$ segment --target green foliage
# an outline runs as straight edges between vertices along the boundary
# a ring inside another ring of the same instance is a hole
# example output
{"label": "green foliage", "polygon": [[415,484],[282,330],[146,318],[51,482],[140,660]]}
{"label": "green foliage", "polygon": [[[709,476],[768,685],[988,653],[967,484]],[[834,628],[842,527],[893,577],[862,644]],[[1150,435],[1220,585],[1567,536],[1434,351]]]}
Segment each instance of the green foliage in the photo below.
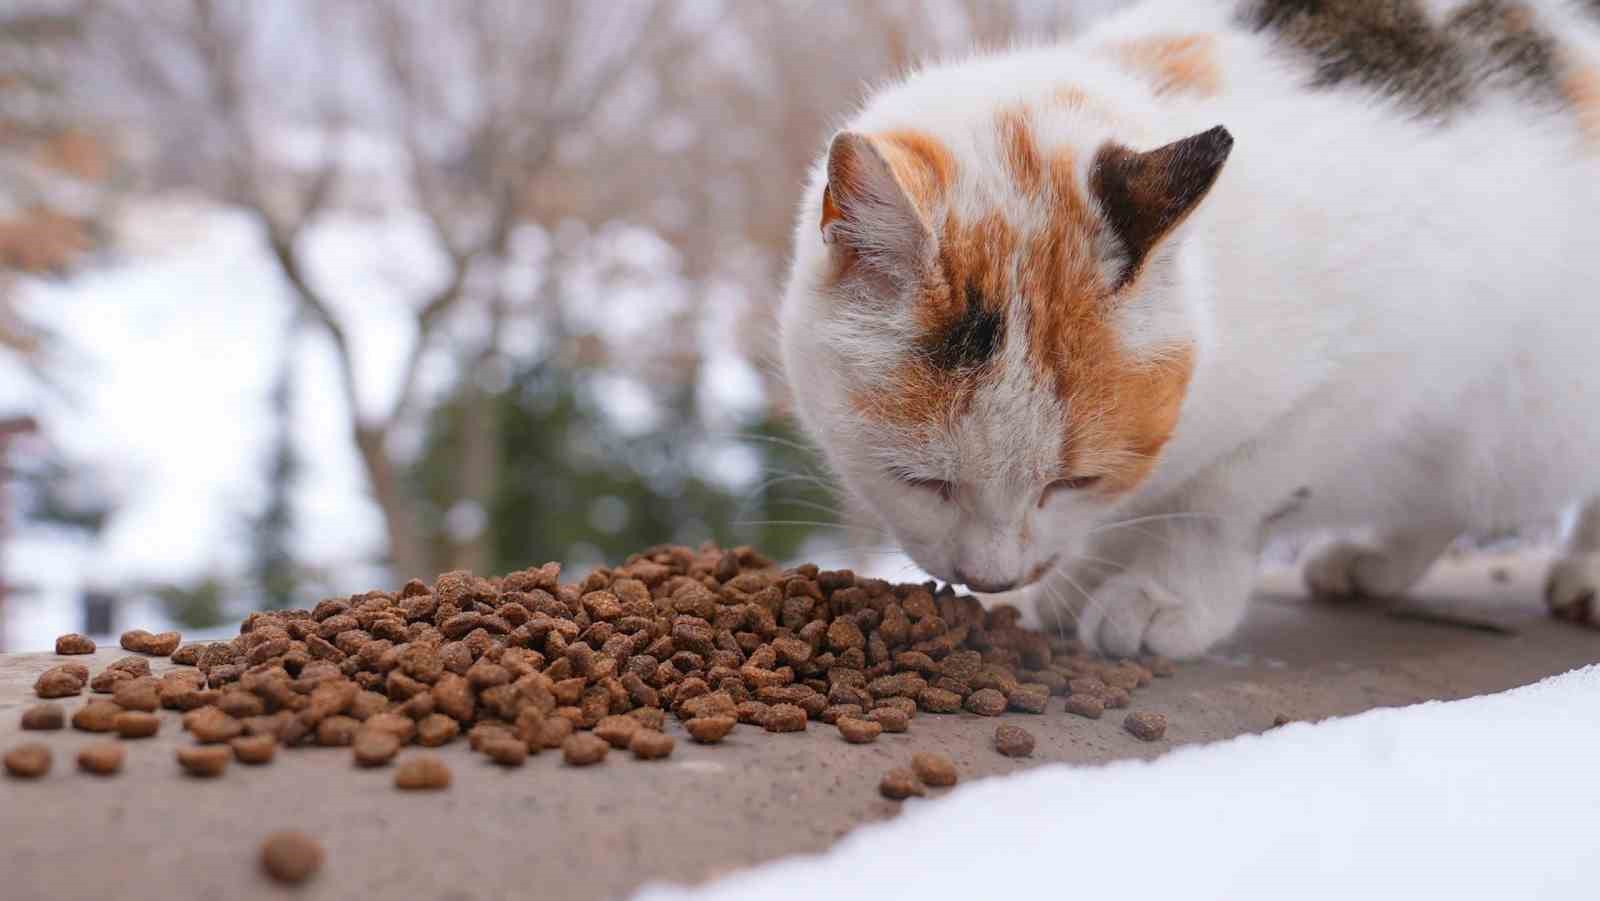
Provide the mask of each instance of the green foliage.
{"label": "green foliage", "polygon": [[[832,522],[830,494],[814,476],[818,463],[783,422],[770,418],[741,429],[743,444],[760,459],[762,473],[752,488],[732,489],[704,471],[710,454],[729,439],[706,434],[694,414],[692,393],[686,388],[670,396],[660,425],[641,435],[622,435],[607,424],[583,375],[541,364],[515,374],[506,388],[493,395],[501,433],[498,486],[487,514],[494,572],[506,572],[549,561],[615,563],[643,547],[666,542],[697,544],[709,538],[727,546],[749,543],[780,559],[793,554],[816,527],[792,521]],[[439,406],[430,417],[424,454],[410,473],[416,492],[427,500],[427,526],[441,560],[452,541],[443,526],[460,462],[462,407],[459,399]]]}
{"label": "green foliage", "polygon": [[230,619],[226,607],[228,592],[226,585],[215,576],[208,575],[189,583],[181,584],[175,583],[156,586],[151,591],[170,618],[184,627],[191,629],[205,629],[217,627]]}

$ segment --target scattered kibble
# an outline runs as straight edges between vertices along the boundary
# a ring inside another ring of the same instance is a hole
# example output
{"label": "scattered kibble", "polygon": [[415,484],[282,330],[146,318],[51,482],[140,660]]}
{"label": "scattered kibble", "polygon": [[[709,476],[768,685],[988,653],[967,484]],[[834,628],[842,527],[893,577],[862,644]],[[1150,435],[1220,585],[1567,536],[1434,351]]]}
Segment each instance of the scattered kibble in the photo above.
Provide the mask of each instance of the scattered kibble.
{"label": "scattered kibble", "polygon": [[113,728],[122,739],[136,739],[154,736],[160,731],[160,719],[156,714],[142,711],[125,711],[116,715],[113,721]]}
{"label": "scattered kibble", "polygon": [[47,669],[35,680],[34,689],[37,696],[44,699],[50,699],[75,696],[81,693],[88,679],[87,668],[79,664],[62,664]]}
{"label": "scattered kibble", "polygon": [[797,705],[786,703],[772,705],[763,721],[763,726],[768,732],[781,733],[804,731],[807,725],[807,712]]}
{"label": "scattered kibble", "polygon": [[872,720],[849,717],[843,717],[836,722],[836,726],[846,742],[854,744],[864,744],[876,741],[884,728],[880,723]]}
{"label": "scattered kibble", "polygon": [[1104,703],[1100,696],[1089,694],[1073,694],[1066,699],[1065,708],[1067,712],[1091,719],[1098,719],[1103,715],[1105,707]]}
{"label": "scattered kibble", "polygon": [[1151,742],[1159,740],[1164,736],[1167,725],[1166,717],[1160,713],[1140,712],[1135,712],[1127,715],[1124,721],[1124,728],[1135,737],[1146,742]]}
{"label": "scattered kibble", "polygon": [[604,760],[611,746],[607,742],[589,733],[574,733],[562,743],[563,758],[567,764],[575,766],[585,766],[595,764]]}
{"label": "scattered kibble", "polygon": [[484,754],[496,763],[503,766],[514,767],[521,766],[526,760],[528,753],[528,747],[524,742],[513,737],[498,737],[486,740],[482,743],[481,750]]}
{"label": "scattered kibble", "polygon": [[38,743],[27,743],[15,747],[5,754],[3,760],[4,766],[8,774],[14,777],[28,779],[39,778],[47,774],[51,766],[51,752],[46,745]]}
{"label": "scattered kibble", "polygon": [[898,733],[905,733],[909,727],[909,717],[905,711],[891,707],[880,707],[868,712],[867,718],[871,721],[880,725],[885,732]]}
{"label": "scattered kibble", "polygon": [[926,796],[926,789],[911,769],[903,768],[892,768],[885,773],[880,782],[879,789],[883,796],[892,800],[902,800],[914,796]]}
{"label": "scattered kibble", "polygon": [[72,721],[73,727],[81,731],[96,732],[110,732],[114,730],[116,718],[124,710],[116,704],[106,701],[90,701],[73,714]]}
{"label": "scattered kibble", "polygon": [[912,756],[912,770],[923,784],[932,787],[946,787],[955,785],[958,780],[958,773],[952,760],[944,754],[932,752],[918,752]]}
{"label": "scattered kibble", "polygon": [[55,641],[55,654],[60,655],[76,655],[91,654],[95,652],[96,646],[95,642],[87,636],[77,633],[69,633],[57,637]]}
{"label": "scattered kibble", "polygon": [[1005,712],[1008,703],[1005,695],[995,689],[985,688],[974,692],[967,697],[964,705],[968,711],[983,716],[998,716]]}
{"label": "scattered kibble", "polygon": [[227,746],[209,745],[178,748],[176,755],[178,763],[188,774],[203,778],[211,778],[221,776],[226,769],[230,756],[230,750]]}
{"label": "scattered kibble", "polygon": [[996,751],[1008,757],[1024,757],[1031,756],[1035,746],[1035,740],[1032,734],[1023,728],[1010,724],[1002,724],[997,726],[994,738]]}
{"label": "scattered kibble", "polygon": [[629,741],[629,748],[637,758],[644,760],[652,760],[669,757],[675,747],[675,741],[672,737],[654,729],[640,728],[633,733]]}
{"label": "scattered kibble", "polygon": [[451,771],[441,758],[432,754],[423,754],[411,757],[400,764],[395,770],[395,786],[404,790],[439,790],[448,788],[451,783]]}
{"label": "scattered kibble", "polygon": [[324,850],[316,840],[300,832],[285,831],[271,835],[262,843],[261,862],[264,871],[272,878],[283,883],[296,884],[306,881],[320,869],[324,860]]}
{"label": "scattered kibble", "polygon": [[271,762],[275,755],[278,740],[271,734],[259,734],[234,738],[229,743],[235,757],[240,763],[248,765],[263,765]]}
{"label": "scattered kibble", "polygon": [[166,632],[155,634],[139,629],[124,632],[120,639],[120,644],[123,649],[159,657],[167,657],[179,648],[181,641],[181,634],[177,632]]}
{"label": "scattered kibble", "polygon": [[97,775],[112,775],[120,770],[125,758],[125,749],[121,742],[115,741],[98,741],[83,747],[78,754],[77,760],[80,770]]}
{"label": "scattered kibble", "polygon": [[353,759],[359,766],[374,767],[386,765],[397,755],[401,747],[401,742],[394,732],[368,726],[364,726],[356,734],[351,744]]}
{"label": "scattered kibble", "polygon": [[63,709],[59,704],[49,703],[32,705],[24,711],[20,719],[20,727],[24,730],[58,730],[64,728],[65,722],[65,714]]}
{"label": "scattered kibble", "polygon": [[708,744],[720,743],[735,727],[737,723],[736,718],[731,716],[708,716],[691,719],[684,724],[691,737],[697,742]]}

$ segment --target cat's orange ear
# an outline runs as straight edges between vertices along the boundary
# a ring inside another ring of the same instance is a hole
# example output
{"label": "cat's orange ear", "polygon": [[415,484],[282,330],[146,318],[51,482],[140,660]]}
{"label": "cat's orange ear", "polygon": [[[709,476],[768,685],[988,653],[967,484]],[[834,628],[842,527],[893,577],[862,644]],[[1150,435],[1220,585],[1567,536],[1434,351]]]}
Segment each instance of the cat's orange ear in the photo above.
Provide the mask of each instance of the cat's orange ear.
{"label": "cat's orange ear", "polygon": [[883,152],[867,136],[845,131],[836,136],[830,146],[827,167],[828,181],[822,200],[821,230],[823,241],[879,275],[900,276],[928,255],[933,236]]}
{"label": "cat's orange ear", "polygon": [[1118,271],[1113,284],[1113,291],[1132,281],[1153,249],[1192,212],[1214,184],[1232,148],[1233,138],[1226,129],[1220,126],[1141,154],[1115,142],[1100,149],[1088,179],[1106,222],[1118,241]]}

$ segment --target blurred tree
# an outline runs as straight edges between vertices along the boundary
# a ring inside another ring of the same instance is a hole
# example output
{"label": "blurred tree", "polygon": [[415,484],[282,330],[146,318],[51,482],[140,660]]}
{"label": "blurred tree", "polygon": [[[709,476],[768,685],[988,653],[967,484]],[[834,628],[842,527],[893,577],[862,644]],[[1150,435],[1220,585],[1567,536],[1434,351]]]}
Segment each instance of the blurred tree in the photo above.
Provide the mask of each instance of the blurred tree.
{"label": "blurred tree", "polygon": [[[659,413],[660,425],[642,434],[625,434],[599,409],[585,372],[547,362],[515,372],[508,385],[489,395],[502,422],[499,476],[490,508],[481,513],[494,540],[485,571],[504,572],[554,560],[580,565],[615,563],[640,548],[668,541],[696,544],[710,538],[728,546],[748,542],[781,559],[796,552],[810,528],[792,526],[796,520],[831,522],[829,493],[818,480],[805,477],[814,462],[782,421],[768,418],[750,426],[742,442],[708,434],[695,415],[689,392],[677,392]],[[434,507],[429,520],[441,524],[429,537],[442,568],[453,556],[453,522],[460,518],[452,489],[468,444],[461,432],[470,398],[459,396],[432,411],[425,450],[412,472],[419,492]],[[761,471],[780,474],[742,488],[708,477],[705,457],[736,443],[761,462]]]}
{"label": "blurred tree", "polygon": [[291,320],[277,366],[277,374],[269,400],[273,437],[266,463],[267,498],[263,507],[249,522],[251,553],[250,574],[262,606],[272,609],[284,609],[294,606],[301,581],[292,544],[294,530],[292,497],[299,461],[294,447],[293,394],[295,377],[294,354],[298,321]]}
{"label": "blurred tree", "polygon": [[214,628],[228,622],[232,613],[227,602],[231,592],[227,583],[217,576],[208,574],[189,582],[160,584],[151,588],[150,592],[161,605],[166,615],[183,627],[193,629],[205,629]]}

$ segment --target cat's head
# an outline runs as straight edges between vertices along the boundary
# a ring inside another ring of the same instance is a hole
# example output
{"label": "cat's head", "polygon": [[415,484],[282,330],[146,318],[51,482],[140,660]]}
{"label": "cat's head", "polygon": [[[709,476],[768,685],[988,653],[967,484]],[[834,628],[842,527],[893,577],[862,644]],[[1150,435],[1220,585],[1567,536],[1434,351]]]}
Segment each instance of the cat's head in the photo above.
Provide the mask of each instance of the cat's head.
{"label": "cat's head", "polygon": [[1154,148],[1127,145],[1103,122],[1082,134],[1016,106],[938,133],[911,128],[839,132],[814,176],[797,231],[796,257],[782,316],[784,362],[800,417],[852,495],[879,518],[903,549],[930,574],[983,592],[1030,584],[1083,546],[1089,534],[1144,484],[1174,431],[1195,364],[1194,313],[1184,301],[1180,227],[1212,187],[1233,144],[1221,126]]}

